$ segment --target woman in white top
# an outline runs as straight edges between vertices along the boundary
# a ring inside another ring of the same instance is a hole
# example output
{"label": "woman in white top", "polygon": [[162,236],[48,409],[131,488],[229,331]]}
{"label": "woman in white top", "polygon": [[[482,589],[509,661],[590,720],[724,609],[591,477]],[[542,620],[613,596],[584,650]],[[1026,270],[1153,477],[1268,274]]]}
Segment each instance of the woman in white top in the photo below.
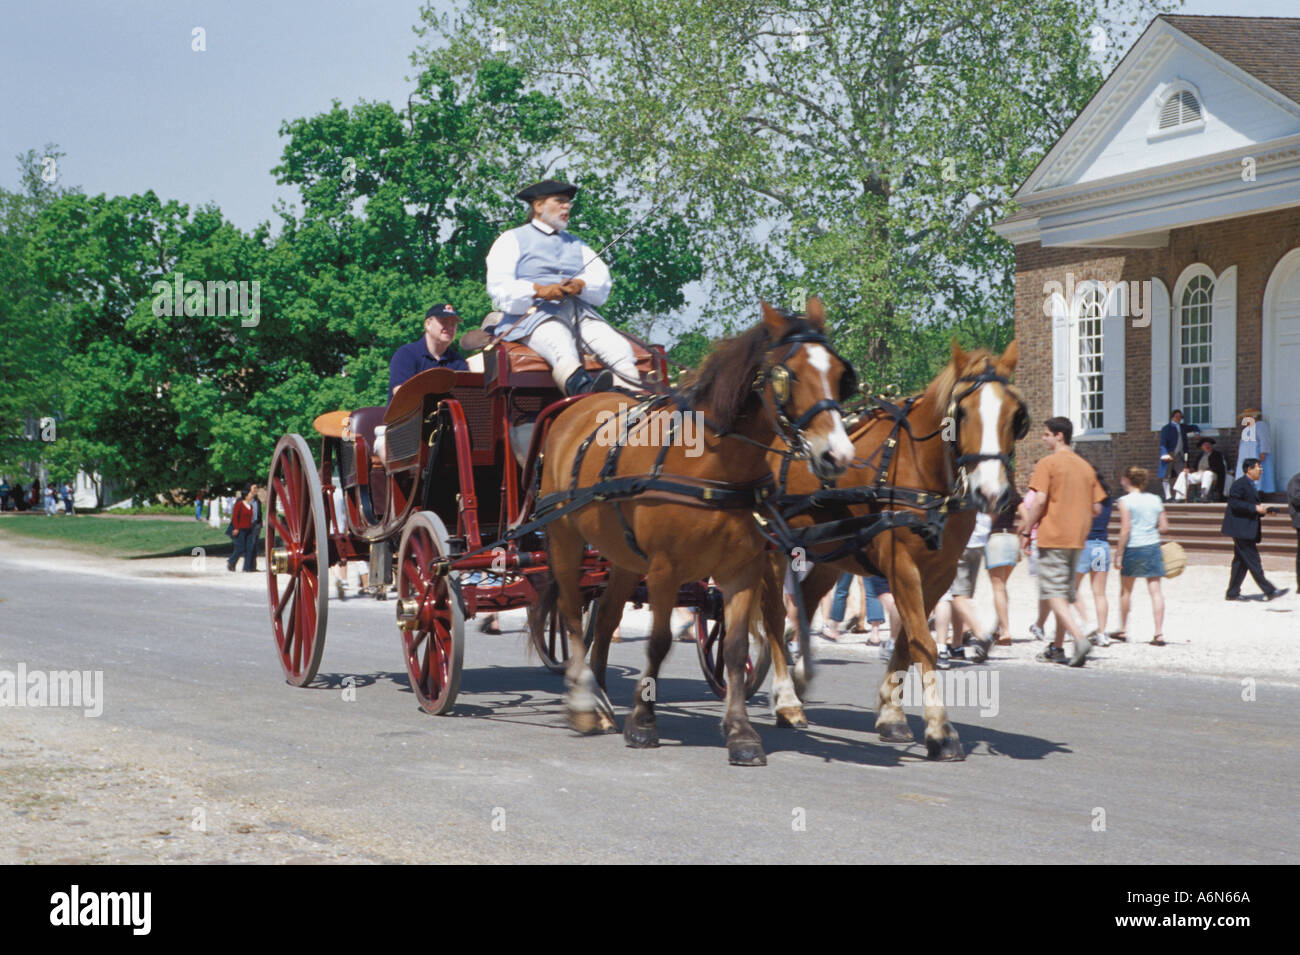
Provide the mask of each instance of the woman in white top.
{"label": "woman in white top", "polygon": [[1159,496],[1144,491],[1150,476],[1147,470],[1139,467],[1129,467],[1120,478],[1126,494],[1117,501],[1121,516],[1121,527],[1114,561],[1121,574],[1121,593],[1120,598],[1121,628],[1118,634],[1122,640],[1125,636],[1134,582],[1138,577],[1146,578],[1151,599],[1155,630],[1151,645],[1164,646],[1163,633],[1164,603],[1161,585],[1165,570],[1160,544],[1162,534],[1168,534],[1168,523],[1163,504]]}

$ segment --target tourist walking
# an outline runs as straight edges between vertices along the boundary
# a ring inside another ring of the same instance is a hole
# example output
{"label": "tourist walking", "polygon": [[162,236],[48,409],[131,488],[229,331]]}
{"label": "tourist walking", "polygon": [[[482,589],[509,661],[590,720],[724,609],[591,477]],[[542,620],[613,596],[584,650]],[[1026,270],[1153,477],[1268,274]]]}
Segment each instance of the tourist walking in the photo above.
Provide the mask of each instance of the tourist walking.
{"label": "tourist walking", "polygon": [[1221,532],[1233,538],[1234,552],[1228,588],[1224,598],[1229,601],[1242,600],[1241,587],[1247,572],[1264,593],[1265,599],[1270,601],[1288,592],[1286,588],[1277,588],[1265,577],[1257,548],[1262,532],[1260,516],[1269,510],[1260,500],[1256,486],[1261,474],[1260,462],[1255,458],[1247,458],[1242,464],[1243,475],[1234,482],[1229,492]]}
{"label": "tourist walking", "polygon": [[1114,560],[1121,573],[1120,629],[1115,636],[1121,640],[1127,639],[1127,625],[1134,583],[1139,578],[1146,579],[1151,600],[1154,624],[1153,646],[1163,646],[1164,603],[1162,585],[1165,569],[1161,547],[1161,536],[1168,533],[1168,522],[1163,503],[1158,496],[1145,491],[1150,475],[1144,468],[1130,466],[1121,477],[1121,483],[1126,493],[1117,501],[1121,516],[1121,527]]}
{"label": "tourist walking", "polygon": [[[1096,480],[1092,466],[1071,449],[1073,426],[1067,417],[1051,417],[1045,422],[1041,440],[1050,453],[1037,461],[1028,486],[1036,492],[1025,519],[1026,529],[1041,521],[1038,533],[1038,566],[1039,598],[1048,600],[1057,622],[1054,642],[1037,658],[1044,662],[1068,663],[1074,667],[1083,666],[1094,645],[1074,621],[1070,608],[1075,596],[1075,566],[1085,543],[1094,517],[1100,512],[1105,493]],[[972,644],[974,662],[983,662],[992,643],[991,639],[976,639]],[[1064,649],[1064,639],[1067,632],[1074,641],[1073,653],[1067,658]],[[1030,530],[1022,530],[1023,548],[1028,550]]]}
{"label": "tourist walking", "polygon": [[993,519],[988,541],[985,546],[985,565],[990,579],[997,622],[994,631],[995,645],[1006,646],[1012,644],[1007,591],[1007,582],[1020,558],[1018,532],[1020,495],[1013,485],[1006,506]]}
{"label": "tourist walking", "polygon": [[1297,534],[1297,549],[1295,565],[1297,593],[1300,593],[1300,471],[1289,479],[1287,487],[1287,495],[1291,521]]}
{"label": "tourist walking", "polygon": [[1099,471],[1094,466],[1094,475],[1107,497],[1101,504],[1101,512],[1094,517],[1085,545],[1076,565],[1076,594],[1075,609],[1082,624],[1087,618],[1083,597],[1082,585],[1085,574],[1089,576],[1091,590],[1093,594],[1097,638],[1100,645],[1108,645],[1109,637],[1105,634],[1108,620],[1108,600],[1106,594],[1106,587],[1111,558],[1110,547],[1108,541],[1108,527],[1115,504],[1109,487]]}
{"label": "tourist walking", "polygon": [[228,571],[234,572],[240,557],[245,558],[245,568],[247,570],[248,536],[252,523],[252,509],[248,502],[252,489],[252,484],[246,484],[240,497],[236,500],[231,513],[231,528],[233,532],[233,549],[227,564]]}

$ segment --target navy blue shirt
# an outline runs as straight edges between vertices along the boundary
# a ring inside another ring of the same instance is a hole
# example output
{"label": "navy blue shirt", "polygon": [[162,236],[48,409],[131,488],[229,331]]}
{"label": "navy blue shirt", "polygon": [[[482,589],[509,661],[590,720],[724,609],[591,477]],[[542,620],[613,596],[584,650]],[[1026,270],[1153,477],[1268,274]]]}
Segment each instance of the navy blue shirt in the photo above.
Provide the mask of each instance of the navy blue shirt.
{"label": "navy blue shirt", "polygon": [[1115,502],[1113,498],[1107,498],[1101,505],[1101,513],[1094,517],[1087,540],[1092,541],[1107,541],[1109,523]]}
{"label": "navy blue shirt", "polygon": [[428,350],[424,336],[416,341],[400,347],[394,354],[390,363],[390,377],[389,398],[390,402],[394,392],[402,384],[422,371],[440,367],[468,371],[468,364],[453,345],[449,345],[447,349],[440,358],[435,358]]}

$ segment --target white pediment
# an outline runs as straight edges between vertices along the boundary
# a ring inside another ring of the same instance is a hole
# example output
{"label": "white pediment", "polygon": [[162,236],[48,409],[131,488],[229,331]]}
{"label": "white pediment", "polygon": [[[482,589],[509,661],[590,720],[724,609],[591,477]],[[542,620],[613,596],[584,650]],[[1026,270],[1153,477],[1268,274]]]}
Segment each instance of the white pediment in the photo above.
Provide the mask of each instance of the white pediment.
{"label": "white pediment", "polygon": [[[1238,150],[1300,134],[1300,106],[1159,18],[1145,32],[1016,195],[1020,201],[1031,201],[1035,194],[1118,177],[1140,175],[1145,170]],[[1195,90],[1201,105],[1203,121],[1181,129],[1160,130],[1155,118],[1171,90],[1181,86]]]}

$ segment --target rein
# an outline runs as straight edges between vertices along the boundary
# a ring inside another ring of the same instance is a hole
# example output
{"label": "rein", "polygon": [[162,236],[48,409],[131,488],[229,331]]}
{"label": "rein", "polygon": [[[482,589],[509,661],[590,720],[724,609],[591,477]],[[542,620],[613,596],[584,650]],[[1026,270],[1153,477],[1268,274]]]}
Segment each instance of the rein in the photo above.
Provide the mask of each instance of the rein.
{"label": "rein", "polygon": [[[862,554],[870,540],[887,530],[906,527],[918,534],[930,550],[938,550],[949,512],[970,507],[968,465],[999,459],[1010,474],[1009,454],[960,453],[960,402],[991,381],[1010,386],[1009,379],[996,373],[990,361],[980,373],[957,378],[947,405],[944,425],[921,437],[914,434],[908,417],[921,396],[914,395],[897,404],[880,398],[872,399],[873,407],[894,420],[889,434],[862,464],[877,471],[874,483],[850,488],[825,487],[804,496],[787,492],[789,460],[782,462],[777,494],[768,500],[764,513],[754,512],[764,536],[789,554],[799,547],[807,560],[818,563],[835,561],[853,555],[865,570],[874,571]],[[944,440],[948,490],[940,492],[895,486],[886,482],[901,431],[905,431],[914,443],[923,443],[941,435],[952,422],[953,436]],[[821,508],[841,516],[796,530],[788,524],[789,520]],[[1022,401],[1012,425],[1018,440],[1028,429],[1028,412]],[[855,516],[848,513],[851,504],[881,505],[886,510]],[[809,549],[839,541],[839,545],[828,553],[812,556]],[[896,512],[895,506],[911,508],[922,513]],[[970,386],[960,391],[957,386],[965,382]],[[879,453],[879,464],[872,463]]]}

